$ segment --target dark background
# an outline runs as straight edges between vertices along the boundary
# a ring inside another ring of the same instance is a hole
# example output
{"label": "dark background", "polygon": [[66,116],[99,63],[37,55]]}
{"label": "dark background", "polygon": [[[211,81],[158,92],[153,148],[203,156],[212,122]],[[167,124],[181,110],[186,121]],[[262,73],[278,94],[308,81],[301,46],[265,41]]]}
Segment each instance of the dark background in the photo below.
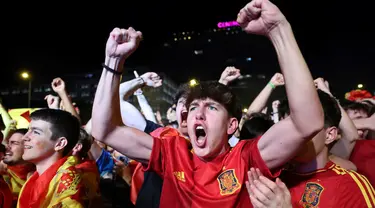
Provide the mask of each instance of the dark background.
{"label": "dark background", "polygon": [[[248,1],[158,1],[134,1],[106,2],[102,1],[86,3],[81,3],[60,1],[44,4],[32,2],[25,3],[15,2],[2,9],[3,23],[2,30],[3,36],[2,47],[5,52],[5,60],[2,64],[1,71],[0,88],[24,83],[19,77],[19,71],[25,68],[31,71],[34,77],[63,76],[67,74],[101,70],[100,65],[104,58],[105,45],[108,35],[114,27],[132,27],[143,32],[144,40],[139,48],[126,64],[130,66],[147,66],[157,72],[164,72],[179,84],[193,77],[200,79],[216,79],[228,63],[227,58],[213,52],[207,55],[208,59],[192,61],[181,53],[173,53],[178,59],[164,56],[160,51],[164,43],[173,39],[172,33],[184,31],[201,31],[216,27],[217,22],[235,20],[238,12]],[[330,82],[339,97],[343,97],[344,93],[355,88],[360,82],[372,92],[375,88],[373,80],[375,65],[373,61],[375,46],[374,18],[369,1],[354,2],[338,1],[307,1],[275,0],[274,2],[290,21],[301,49],[309,65],[314,77],[323,76]],[[257,73],[267,75],[267,79],[278,70],[276,56],[271,44],[261,37],[248,36],[255,42],[249,55],[253,60],[250,67],[241,66],[242,73]],[[175,46],[176,51],[183,50]]]}

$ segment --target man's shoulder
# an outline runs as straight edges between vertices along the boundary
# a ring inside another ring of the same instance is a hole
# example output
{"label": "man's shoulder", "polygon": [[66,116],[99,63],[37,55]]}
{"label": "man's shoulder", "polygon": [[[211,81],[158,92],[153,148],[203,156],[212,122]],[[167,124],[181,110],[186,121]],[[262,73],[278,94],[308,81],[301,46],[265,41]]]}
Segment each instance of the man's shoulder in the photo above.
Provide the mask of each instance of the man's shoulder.
{"label": "man's shoulder", "polygon": [[151,136],[161,139],[165,139],[178,138],[184,138],[177,130],[177,129],[169,127],[161,127],[157,129],[150,133]]}

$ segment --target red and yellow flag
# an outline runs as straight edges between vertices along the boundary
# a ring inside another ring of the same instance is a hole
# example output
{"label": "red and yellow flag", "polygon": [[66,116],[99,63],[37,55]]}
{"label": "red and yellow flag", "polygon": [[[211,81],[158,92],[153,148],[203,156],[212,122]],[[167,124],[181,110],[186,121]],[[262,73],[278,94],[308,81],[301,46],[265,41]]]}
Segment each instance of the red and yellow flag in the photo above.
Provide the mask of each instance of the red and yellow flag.
{"label": "red and yellow flag", "polygon": [[20,192],[17,208],[59,208],[61,207],[78,208],[84,207],[83,203],[84,197],[84,187],[82,179],[82,174],[74,167],[79,163],[79,159],[74,156],[67,156],[57,161],[41,175],[36,172],[27,180]]}
{"label": "red and yellow flag", "polygon": [[77,168],[78,173],[82,174],[82,178],[85,191],[84,200],[84,207],[93,208],[99,208],[103,207],[99,185],[100,181],[100,177],[98,169],[94,160],[85,160],[80,163],[81,164],[76,165],[76,170]]}
{"label": "red and yellow flag", "polygon": [[17,165],[7,166],[6,174],[2,175],[5,181],[8,185],[13,195],[13,200],[17,201],[20,191],[27,179],[27,177],[28,173],[36,171],[35,170],[35,166],[30,163],[26,163],[28,164],[23,164]]}

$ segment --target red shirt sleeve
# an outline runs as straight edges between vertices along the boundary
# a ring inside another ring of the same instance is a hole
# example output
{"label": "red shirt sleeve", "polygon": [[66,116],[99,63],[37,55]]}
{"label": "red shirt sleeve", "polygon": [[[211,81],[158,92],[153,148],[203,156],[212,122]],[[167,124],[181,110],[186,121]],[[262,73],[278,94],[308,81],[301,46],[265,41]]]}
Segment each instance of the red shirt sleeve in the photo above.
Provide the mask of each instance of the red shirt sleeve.
{"label": "red shirt sleeve", "polygon": [[375,198],[374,200],[375,193],[373,187],[368,182],[366,178],[362,175],[354,171],[350,171],[347,179],[340,180],[340,182],[337,188],[337,193],[331,197],[336,197],[336,207],[348,208],[355,207],[375,207]]}
{"label": "red shirt sleeve", "polygon": [[271,171],[267,166],[261,156],[257,145],[260,138],[260,137],[256,139],[243,141],[245,143],[242,150],[241,154],[244,159],[249,161],[250,169],[251,167],[256,168],[258,168],[265,177],[272,179],[278,178],[281,172],[281,168],[276,170]]}
{"label": "red shirt sleeve", "polygon": [[163,178],[164,174],[163,160],[162,157],[162,144],[163,140],[155,137],[153,137],[154,141],[154,142],[150,158],[149,162],[146,168],[144,166],[144,171],[153,171]]}

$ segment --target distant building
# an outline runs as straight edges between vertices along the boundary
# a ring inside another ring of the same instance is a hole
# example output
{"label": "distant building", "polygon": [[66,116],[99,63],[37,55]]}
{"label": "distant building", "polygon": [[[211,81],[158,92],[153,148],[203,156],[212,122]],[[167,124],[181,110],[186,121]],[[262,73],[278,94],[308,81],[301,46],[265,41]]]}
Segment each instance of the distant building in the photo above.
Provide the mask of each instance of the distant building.
{"label": "distant building", "polygon": [[[92,73],[72,74],[65,75],[61,77],[65,82],[67,90],[73,101],[79,107],[83,121],[88,121],[91,117],[92,106],[100,76],[102,71],[97,71]],[[163,85],[157,89],[144,88],[144,94],[155,113],[158,109],[163,116],[173,103],[173,97],[176,92],[177,86],[170,78],[163,74],[159,74],[163,79]],[[14,86],[0,90],[0,96],[4,102],[5,108],[27,108],[28,98],[28,84],[18,86]],[[34,108],[43,108],[48,106],[44,99],[46,95],[50,94],[55,95],[51,87],[51,83],[54,77],[47,78],[45,77],[32,82],[31,107]],[[123,74],[123,81],[133,79],[134,75]],[[136,102],[133,97],[129,101],[135,105],[138,106],[137,100]],[[141,72],[147,72],[147,68],[143,67],[139,72],[142,76]]]}

